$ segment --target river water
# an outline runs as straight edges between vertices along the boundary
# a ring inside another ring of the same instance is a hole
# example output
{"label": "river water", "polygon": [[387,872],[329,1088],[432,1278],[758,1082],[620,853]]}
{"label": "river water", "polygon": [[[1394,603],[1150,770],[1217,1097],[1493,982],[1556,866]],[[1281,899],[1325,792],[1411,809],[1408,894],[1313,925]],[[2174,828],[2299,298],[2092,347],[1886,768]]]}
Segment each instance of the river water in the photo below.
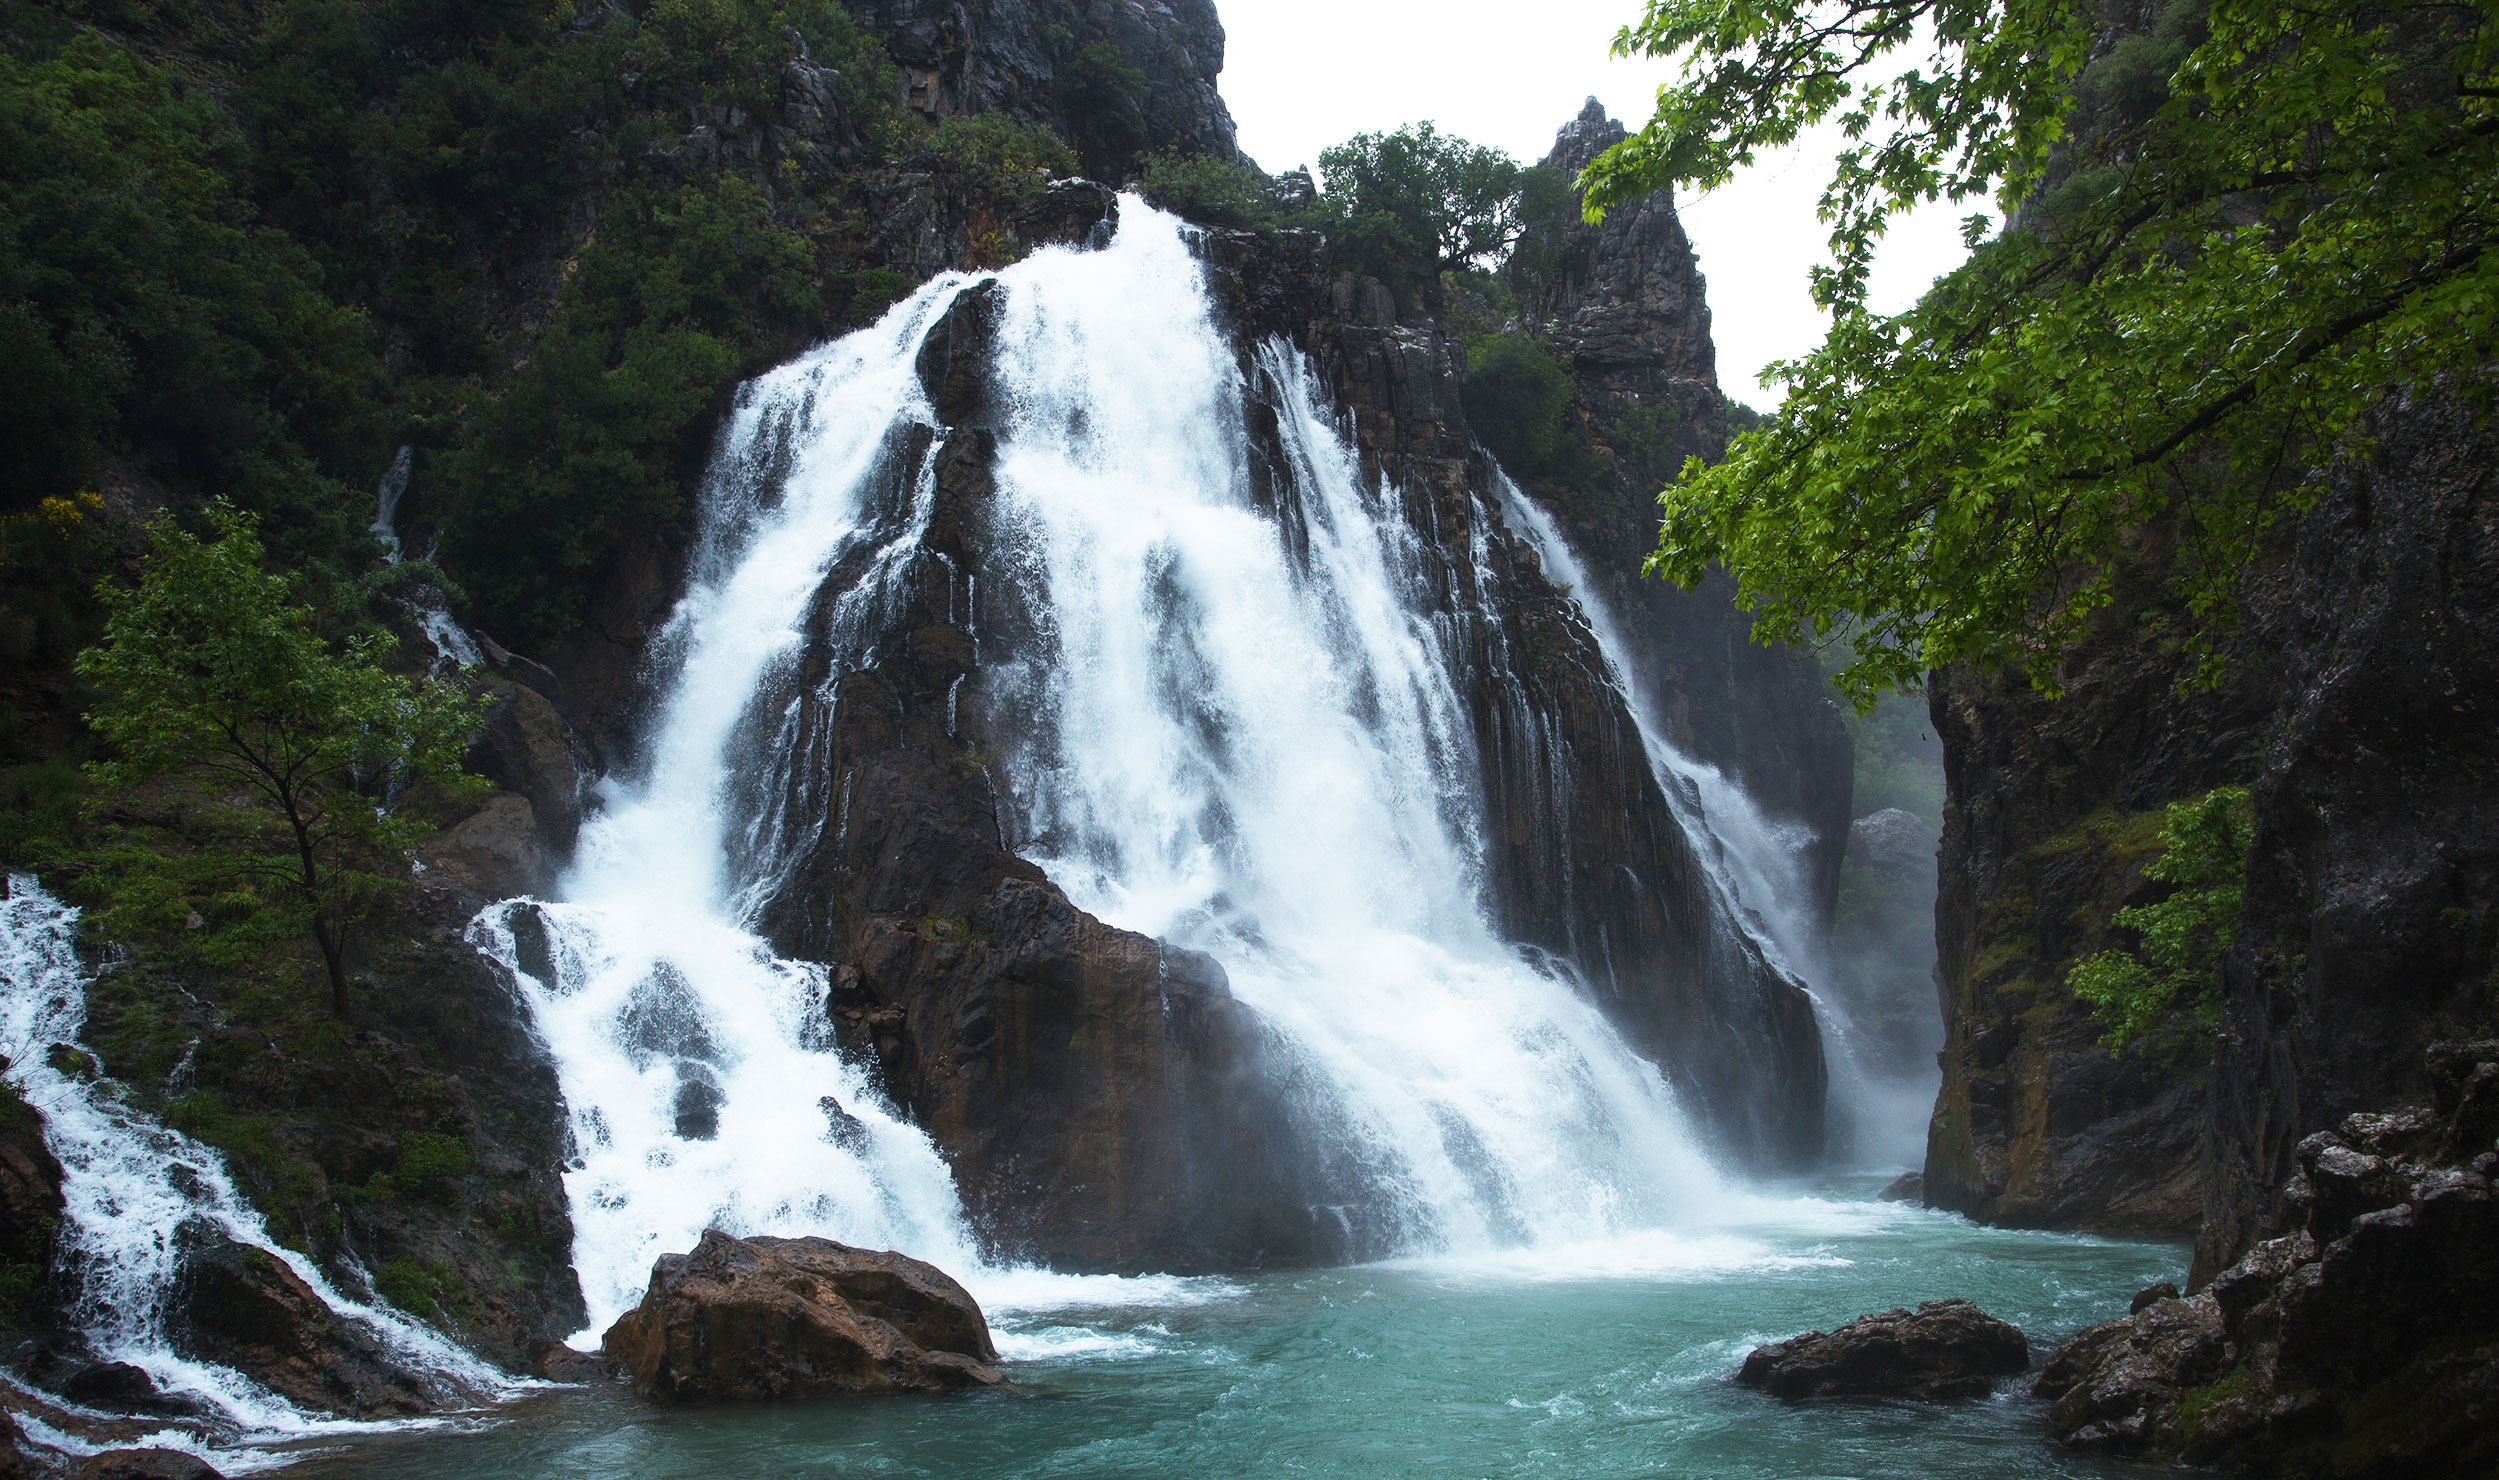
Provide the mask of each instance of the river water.
{"label": "river water", "polygon": [[559,1390],[519,1401],[467,1433],[383,1437],[305,1460],[291,1475],[382,1480],[692,1479],[696,1477],[1219,1477],[1283,1475],[1807,1480],[1811,1477],[2024,1477],[2149,1475],[2148,1468],[2064,1453],[2046,1438],[2042,1404],[2013,1387],[1983,1402],[1778,1402],[1727,1380],[1750,1345],[1921,1298],[1967,1295],[2043,1343],[2121,1312],[2135,1288],[2184,1273],[2184,1246],[1983,1229],[1946,1215],[1868,1201],[1873,1179],[1851,1179],[1761,1200],[1714,1233],[1461,1260],[1429,1260],[1218,1279],[1061,1282],[1018,1292],[1011,1276],[985,1287],[1015,1391],[758,1407],[647,1408],[619,1387]]}

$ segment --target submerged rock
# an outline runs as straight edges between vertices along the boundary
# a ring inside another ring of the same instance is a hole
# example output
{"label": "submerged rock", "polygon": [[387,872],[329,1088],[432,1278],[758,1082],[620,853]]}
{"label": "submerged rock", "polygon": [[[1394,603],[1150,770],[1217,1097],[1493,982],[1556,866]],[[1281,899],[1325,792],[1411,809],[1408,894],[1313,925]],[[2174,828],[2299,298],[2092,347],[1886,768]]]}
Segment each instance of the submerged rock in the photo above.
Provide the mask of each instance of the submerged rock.
{"label": "submerged rock", "polygon": [[738,1238],[710,1229],[690,1254],[664,1256],[656,1262],[645,1299],[605,1333],[603,1351],[626,1370],[638,1396],[653,1402],[797,1398],[849,1393],[976,1388],[1003,1383],[985,1320],[970,1294],[936,1267],[896,1253],[862,1250],[821,1238]]}
{"label": "submerged rock", "polygon": [[158,1448],[133,1448],[107,1451],[90,1457],[71,1473],[71,1480],[222,1480],[222,1473],[196,1456],[183,1451]]}
{"label": "submerged rock", "polygon": [[1968,1300],[1951,1299],[1860,1317],[1830,1332],[1813,1331],[1756,1349],[1744,1361],[1735,1380],[1787,1399],[1833,1396],[1893,1396],[1937,1399],[1984,1396],[1996,1377],[2018,1373],[2028,1367],[2028,1343],[2019,1329],[1989,1316]]}

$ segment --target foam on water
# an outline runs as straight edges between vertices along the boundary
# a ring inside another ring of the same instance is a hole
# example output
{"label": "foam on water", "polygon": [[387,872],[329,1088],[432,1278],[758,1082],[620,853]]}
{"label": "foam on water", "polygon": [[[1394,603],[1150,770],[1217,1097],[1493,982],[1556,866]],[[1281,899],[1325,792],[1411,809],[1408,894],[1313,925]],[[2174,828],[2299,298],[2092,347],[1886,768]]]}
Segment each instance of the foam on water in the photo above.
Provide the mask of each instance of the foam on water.
{"label": "foam on water", "polygon": [[76,1282],[71,1317],[101,1359],[139,1366],[164,1390],[204,1400],[232,1432],[252,1441],[375,1427],[306,1414],[237,1371],[182,1355],[168,1331],[184,1228],[197,1224],[267,1252],[291,1269],[334,1311],[367,1327],[394,1358],[447,1404],[508,1395],[520,1386],[458,1347],[379,1302],[366,1303],[344,1295],[310,1259],[277,1244],[229,1178],[220,1154],[123,1103],[119,1086],[107,1079],[63,1073],[50,1062],[53,1046],[75,1043],[85,1023],[88,974],[75,949],[76,911],[52,898],[30,876],[13,876],[0,907],[0,1048],[12,1086],[43,1115],[46,1143],[63,1168],[64,1213],[58,1258]]}

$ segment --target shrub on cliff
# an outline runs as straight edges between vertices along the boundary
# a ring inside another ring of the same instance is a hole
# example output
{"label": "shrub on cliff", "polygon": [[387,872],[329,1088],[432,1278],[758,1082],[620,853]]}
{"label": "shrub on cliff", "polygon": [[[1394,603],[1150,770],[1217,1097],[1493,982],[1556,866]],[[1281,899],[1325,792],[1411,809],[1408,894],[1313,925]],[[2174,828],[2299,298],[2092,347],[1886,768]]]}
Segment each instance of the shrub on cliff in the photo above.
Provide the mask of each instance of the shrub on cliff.
{"label": "shrub on cliff", "polygon": [[1275,224],[1276,212],[1263,183],[1246,163],[1212,156],[1163,153],[1148,159],[1136,187],[1150,204],[1200,224],[1256,231]]}
{"label": "shrub on cliff", "polygon": [[222,505],[208,514],[219,538],[202,542],[163,515],[148,526],[149,550],[136,588],[107,590],[105,639],[80,657],[78,670],[100,693],[88,717],[111,757],[90,769],[106,810],[127,813],[144,833],[110,842],[98,860],[107,896],[96,917],[112,934],[182,938],[200,932],[201,951],[249,960],[284,935],[310,937],[320,950],[336,1015],[347,1014],[346,934],[379,894],[406,887],[412,847],[432,830],[421,814],[390,795],[434,783],[460,792],[481,784],[460,776],[460,760],[480,704],[447,684],[406,680],[382,667],[385,638],[360,638],[339,652],[323,642],[285,577],[268,574],[253,520]]}
{"label": "shrub on cliff", "polygon": [[745,179],[727,176],[712,186],[623,192],[602,210],[600,234],[580,254],[552,319],[528,346],[529,358],[495,397],[478,396],[464,439],[432,464],[445,489],[446,559],[506,640],[538,647],[560,639],[582,609],[594,569],[630,517],[669,518],[702,451],[713,397],[775,344],[771,326],[813,322],[824,310],[805,239],[778,220],[765,193]]}
{"label": "shrub on cliff", "polygon": [[2207,1057],[2219,1022],[2218,958],[2236,933],[2241,911],[2252,808],[2246,789],[2231,786],[2168,806],[2160,833],[2161,855],[2145,867],[2143,876],[2172,890],[2156,903],[2119,909],[2113,923],[2139,937],[2135,950],[2104,950],[2077,962],[2068,983],[2104,1026],[2103,1046],[2185,1061]]}
{"label": "shrub on cliff", "polygon": [[[2017,663],[2053,691],[2059,657],[2108,599],[2120,531],[2164,518],[2189,532],[2179,582],[2206,651],[2231,616],[2235,578],[2274,522],[2313,496],[2303,467],[2336,450],[2387,386],[2451,375],[2486,402],[2493,383],[2476,372],[2499,348],[2499,19],[2494,5],[2370,7],[2167,0],[2147,33],[2114,36],[2100,5],[1848,0],[1837,6],[1653,0],[1616,49],[1687,62],[1643,131],[1598,158],[1586,173],[1589,208],[1599,211],[1675,182],[1709,187],[1818,122],[1839,120],[1849,136],[1824,201],[1835,259],[1813,278],[1833,324],[1816,353],[1778,368],[1789,399],[1715,469],[1692,462],[1668,493],[1653,570],[1690,585],[1723,560],[1767,641],[1828,634],[1853,621],[1854,658],[1841,681],[1859,700],[1949,662]],[[1915,204],[1992,197],[2013,219],[1992,241],[1983,215],[1967,223],[1973,256],[1906,313],[1882,317],[1866,308],[1867,272],[1888,219]],[[1918,68],[1872,82],[1908,48],[1932,49]]]}

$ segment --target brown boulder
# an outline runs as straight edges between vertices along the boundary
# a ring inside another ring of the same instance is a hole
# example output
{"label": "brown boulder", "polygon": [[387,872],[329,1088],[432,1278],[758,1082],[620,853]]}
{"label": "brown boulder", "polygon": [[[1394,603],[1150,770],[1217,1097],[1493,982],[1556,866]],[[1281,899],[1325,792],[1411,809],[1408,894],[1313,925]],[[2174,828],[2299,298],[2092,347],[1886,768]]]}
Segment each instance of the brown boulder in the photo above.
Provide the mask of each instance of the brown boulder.
{"label": "brown boulder", "polygon": [[691,1253],[658,1259],[644,1301],[612,1326],[603,1339],[604,1354],[624,1368],[638,1396],[654,1402],[815,1397],[829,1394],[972,1388],[1003,1383],[985,1321],[970,1293],[936,1267],[896,1253],[862,1250],[821,1238],[735,1237],[710,1229]]}
{"label": "brown boulder", "polygon": [[527,894],[544,887],[553,871],[540,841],[531,803],[523,796],[498,791],[475,812],[418,850],[432,883],[445,884],[471,898],[484,902]]}
{"label": "brown boulder", "polygon": [[1915,1310],[1897,1309],[1856,1319],[1828,1333],[1814,1331],[1755,1349],[1746,1359],[1735,1380],[1786,1399],[1833,1396],[1968,1397],[1985,1395],[1995,1377],[2022,1372],[2028,1364],[2027,1341],[2017,1328],[1989,1316],[1967,1300],[1922,1302]]}

